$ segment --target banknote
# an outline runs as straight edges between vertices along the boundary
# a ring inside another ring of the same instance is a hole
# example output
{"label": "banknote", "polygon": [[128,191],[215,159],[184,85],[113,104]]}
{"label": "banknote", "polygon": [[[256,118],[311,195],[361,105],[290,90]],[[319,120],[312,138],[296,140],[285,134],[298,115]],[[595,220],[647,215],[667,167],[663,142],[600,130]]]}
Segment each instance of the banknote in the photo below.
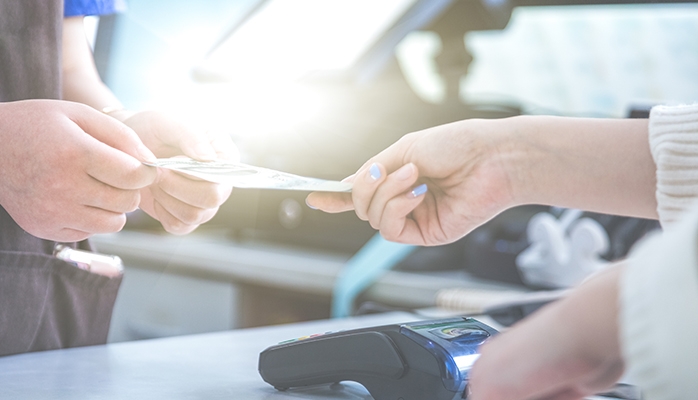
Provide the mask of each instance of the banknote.
{"label": "banknote", "polygon": [[341,192],[350,192],[352,187],[351,183],[306,177],[241,163],[226,161],[212,161],[204,162],[182,157],[156,159],[155,163],[145,162],[146,165],[164,168],[187,174],[208,181],[219,183],[230,184],[235,187],[244,188],[274,189],[308,191]]}

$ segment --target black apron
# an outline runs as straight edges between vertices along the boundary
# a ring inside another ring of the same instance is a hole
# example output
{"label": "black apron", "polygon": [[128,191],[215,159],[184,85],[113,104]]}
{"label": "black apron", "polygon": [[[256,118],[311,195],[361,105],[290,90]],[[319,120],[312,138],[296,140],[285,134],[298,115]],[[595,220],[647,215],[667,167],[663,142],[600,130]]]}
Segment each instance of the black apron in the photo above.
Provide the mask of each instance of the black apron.
{"label": "black apron", "polygon": [[[121,278],[109,278],[82,270],[52,256],[56,242],[39,239],[29,234],[16,224],[8,213],[0,206],[0,355],[106,343],[111,314]],[[61,45],[63,10],[62,0],[0,0],[0,101],[12,101],[28,99],[59,99],[61,95]],[[72,247],[88,248],[87,242],[68,244]]]}

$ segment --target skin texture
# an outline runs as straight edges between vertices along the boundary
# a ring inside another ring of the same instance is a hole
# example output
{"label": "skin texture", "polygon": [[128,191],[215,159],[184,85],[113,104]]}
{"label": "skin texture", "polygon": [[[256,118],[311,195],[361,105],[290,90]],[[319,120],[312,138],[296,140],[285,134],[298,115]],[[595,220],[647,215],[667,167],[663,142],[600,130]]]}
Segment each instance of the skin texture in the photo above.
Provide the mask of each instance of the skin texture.
{"label": "skin texture", "polygon": [[0,148],[0,170],[13,173],[3,173],[0,179],[0,202],[18,224],[29,233],[41,238],[60,241],[82,240],[95,233],[116,232],[126,223],[126,213],[136,209],[140,201],[140,190],[154,182],[157,171],[141,164],[142,160],[153,159],[153,155],[142,143],[136,134],[123,124],[84,105],[61,101],[43,100],[0,103],[0,134],[3,144]]}
{"label": "skin texture", "polygon": [[[437,245],[453,242],[509,207],[526,204],[545,204],[622,215],[656,218],[654,163],[649,150],[646,120],[611,120],[544,117],[515,117],[501,120],[466,120],[409,134],[365,163],[350,179],[354,184],[352,193],[311,193],[307,199],[309,205],[327,212],[341,212],[354,209],[359,218],[366,220],[388,240],[419,245]],[[429,191],[419,196],[412,196],[410,191],[420,183],[426,183]],[[372,167],[380,171],[378,180],[371,176]]]}
{"label": "skin texture", "polygon": [[[307,199],[308,205],[329,212],[354,210],[359,218],[366,220],[388,240],[420,245],[437,245],[453,242],[508,207],[526,204],[543,204],[637,217],[656,218],[656,168],[649,149],[647,120],[578,119],[534,116],[492,120],[466,120],[409,134],[365,163],[349,180],[353,182],[353,193],[311,193]],[[557,400],[580,399],[610,386],[621,376],[623,369],[618,333],[618,288],[624,267],[620,265],[609,269],[572,291],[566,298],[547,306],[485,344],[470,376],[471,400]],[[425,193],[413,192],[421,183],[429,187]]]}
{"label": "skin texture", "polygon": [[623,266],[619,265],[610,268],[577,288],[570,296],[549,305],[488,342],[481,349],[481,356],[471,371],[469,400],[506,400],[529,399],[554,400],[581,399],[610,387],[620,378],[623,368],[618,332],[618,285]]}
{"label": "skin texture", "polygon": [[[203,181],[170,171],[158,170],[156,180],[150,185],[141,189],[139,208],[161,222],[166,231],[176,234],[186,234],[212,218],[232,191],[232,187]],[[144,144],[159,158],[183,155],[200,160],[226,159],[238,160],[237,149],[228,135],[215,134],[198,125],[186,124],[169,115],[157,111],[132,112],[124,110],[108,113],[111,117],[122,122],[136,133]],[[119,108],[121,104],[111,91],[102,82],[95,67],[93,57],[85,36],[82,17],[65,18],[63,33],[63,95],[65,99],[83,103],[98,110]]]}
{"label": "skin texture", "polygon": [[[164,169],[158,169],[158,176],[153,184],[141,190],[141,199],[140,208],[154,218],[160,221],[168,232],[178,234],[187,234],[212,218],[231,194],[232,186],[207,182],[187,175]],[[138,132],[145,145],[159,157],[170,157],[184,154],[192,158],[202,160],[226,159],[235,161],[239,158],[237,149],[228,135],[217,134],[187,125],[159,112],[147,111],[132,115],[123,122]]]}

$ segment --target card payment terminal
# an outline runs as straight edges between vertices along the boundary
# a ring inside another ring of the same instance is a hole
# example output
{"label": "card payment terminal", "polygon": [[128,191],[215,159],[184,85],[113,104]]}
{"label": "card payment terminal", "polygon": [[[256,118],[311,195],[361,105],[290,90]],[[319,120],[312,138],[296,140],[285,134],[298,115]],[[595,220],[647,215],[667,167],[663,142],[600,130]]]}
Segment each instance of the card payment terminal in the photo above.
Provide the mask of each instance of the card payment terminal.
{"label": "card payment terminal", "polygon": [[259,359],[259,372],[265,381],[280,390],[296,387],[333,383],[343,381],[354,381],[363,385],[376,400],[421,400],[426,398],[438,400],[449,400],[465,398],[468,373],[478,356],[478,347],[498,331],[474,319],[462,317],[374,327],[318,334],[282,342],[263,351]]}

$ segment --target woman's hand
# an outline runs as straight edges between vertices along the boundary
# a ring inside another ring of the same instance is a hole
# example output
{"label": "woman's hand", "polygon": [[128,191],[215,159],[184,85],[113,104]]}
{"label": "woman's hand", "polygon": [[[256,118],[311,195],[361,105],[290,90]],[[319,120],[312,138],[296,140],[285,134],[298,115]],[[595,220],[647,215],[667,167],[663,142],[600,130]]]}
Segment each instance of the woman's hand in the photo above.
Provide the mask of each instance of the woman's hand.
{"label": "woman's hand", "polygon": [[338,212],[354,209],[361,220],[366,220],[388,240],[419,245],[437,245],[455,241],[508,207],[525,204],[542,204],[614,214],[656,219],[655,166],[649,148],[646,120],[628,119],[624,120],[530,116],[494,120],[465,120],[409,134],[364,164],[351,179],[354,185],[352,194],[312,193],[307,200],[309,205],[327,212]]}
{"label": "woman's hand", "polygon": [[622,376],[623,366],[619,341],[618,314],[618,296],[622,265],[612,267],[584,283],[565,298],[548,306],[489,341],[481,349],[481,354],[470,373],[469,387],[471,391],[470,400],[563,400],[581,399],[610,387]]}
{"label": "woman's hand", "polygon": [[506,129],[498,127],[507,121],[466,120],[409,134],[365,163],[356,174],[349,178],[353,181],[353,193],[312,193],[306,201],[309,205],[327,212],[339,212],[354,209],[359,218],[366,220],[388,240],[419,245],[435,245],[453,242],[513,204],[514,197],[506,170],[497,154]]}

